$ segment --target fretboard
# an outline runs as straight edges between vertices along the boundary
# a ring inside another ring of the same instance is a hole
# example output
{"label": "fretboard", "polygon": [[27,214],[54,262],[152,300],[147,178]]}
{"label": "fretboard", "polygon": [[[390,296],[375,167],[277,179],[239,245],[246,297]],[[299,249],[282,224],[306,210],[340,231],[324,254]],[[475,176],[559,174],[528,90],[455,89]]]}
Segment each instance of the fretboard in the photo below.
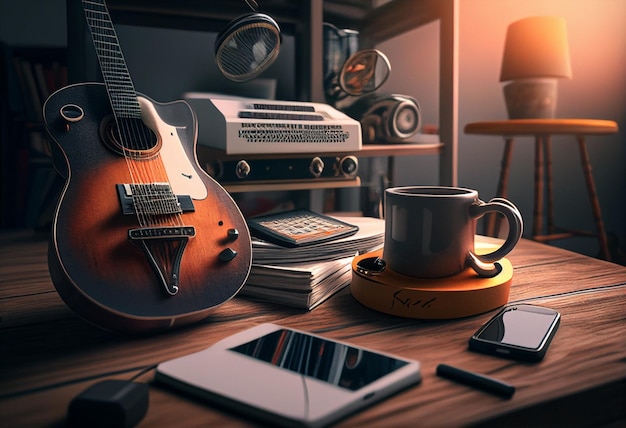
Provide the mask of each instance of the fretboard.
{"label": "fretboard", "polygon": [[137,97],[114,27],[104,0],[82,0],[83,5],[102,73],[109,96],[112,108],[117,118],[141,118],[140,106]]}

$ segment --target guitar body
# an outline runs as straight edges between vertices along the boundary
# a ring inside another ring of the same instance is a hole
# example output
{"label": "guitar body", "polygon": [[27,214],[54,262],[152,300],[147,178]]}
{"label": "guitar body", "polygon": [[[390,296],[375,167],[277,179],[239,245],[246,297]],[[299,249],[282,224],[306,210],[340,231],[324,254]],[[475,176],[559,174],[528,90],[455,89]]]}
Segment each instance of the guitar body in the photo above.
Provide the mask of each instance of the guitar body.
{"label": "guitar body", "polygon": [[[107,330],[130,332],[143,332],[163,330],[204,319],[216,307],[232,298],[243,286],[250,271],[252,256],[250,235],[244,218],[229,194],[198,166],[195,151],[197,125],[195,114],[184,100],[161,105],[138,93],[143,121],[154,133],[159,144],[145,156],[129,156],[119,152],[107,136],[114,122],[105,84],[86,83],[68,86],[51,95],[44,105],[44,118],[48,131],[58,145],[55,155],[55,165],[66,181],[55,212],[49,252],[50,273],[56,289],[67,305],[83,318]],[[120,185],[136,184],[139,179],[147,189],[154,182],[167,182],[174,194],[187,201],[181,214],[149,215],[150,224],[139,225],[137,212],[124,212],[130,203],[120,196]],[[130,241],[130,230],[140,230],[141,239]]]}

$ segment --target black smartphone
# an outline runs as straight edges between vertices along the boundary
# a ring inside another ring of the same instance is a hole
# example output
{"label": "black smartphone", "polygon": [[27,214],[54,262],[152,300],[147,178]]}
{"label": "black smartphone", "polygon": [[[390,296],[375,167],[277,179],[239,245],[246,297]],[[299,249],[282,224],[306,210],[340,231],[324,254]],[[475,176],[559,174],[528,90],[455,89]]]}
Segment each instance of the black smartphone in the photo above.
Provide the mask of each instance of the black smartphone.
{"label": "black smartphone", "polygon": [[507,305],[497,314],[477,331],[469,340],[469,350],[520,360],[531,361],[538,361],[542,360],[560,324],[560,313],[552,309],[528,304]]}

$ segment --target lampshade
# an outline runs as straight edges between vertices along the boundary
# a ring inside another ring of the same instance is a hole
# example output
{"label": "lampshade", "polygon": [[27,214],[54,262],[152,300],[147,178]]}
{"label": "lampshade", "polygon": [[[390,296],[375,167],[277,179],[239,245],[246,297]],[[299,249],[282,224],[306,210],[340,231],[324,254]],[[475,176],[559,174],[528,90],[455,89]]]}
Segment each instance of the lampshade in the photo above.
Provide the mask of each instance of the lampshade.
{"label": "lampshade", "polygon": [[558,17],[544,16],[526,18],[512,23],[508,28],[506,38],[501,71],[500,82],[528,78],[568,78],[572,76],[565,19]]}

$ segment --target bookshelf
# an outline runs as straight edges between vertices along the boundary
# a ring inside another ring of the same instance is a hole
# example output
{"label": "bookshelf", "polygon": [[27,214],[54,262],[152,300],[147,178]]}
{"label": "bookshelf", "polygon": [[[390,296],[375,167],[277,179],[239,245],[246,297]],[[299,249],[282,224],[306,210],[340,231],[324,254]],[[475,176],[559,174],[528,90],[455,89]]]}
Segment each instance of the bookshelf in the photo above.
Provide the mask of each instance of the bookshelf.
{"label": "bookshelf", "polygon": [[23,46],[15,47],[2,44],[0,54],[2,59],[0,79],[3,91],[7,96],[2,98],[2,109],[0,129],[1,167],[0,195],[3,207],[0,220],[0,228],[14,228],[25,227],[34,228],[45,227],[52,217],[52,211],[62,180],[53,168],[50,144],[41,116],[42,106],[49,94],[67,84],[66,47]]}

